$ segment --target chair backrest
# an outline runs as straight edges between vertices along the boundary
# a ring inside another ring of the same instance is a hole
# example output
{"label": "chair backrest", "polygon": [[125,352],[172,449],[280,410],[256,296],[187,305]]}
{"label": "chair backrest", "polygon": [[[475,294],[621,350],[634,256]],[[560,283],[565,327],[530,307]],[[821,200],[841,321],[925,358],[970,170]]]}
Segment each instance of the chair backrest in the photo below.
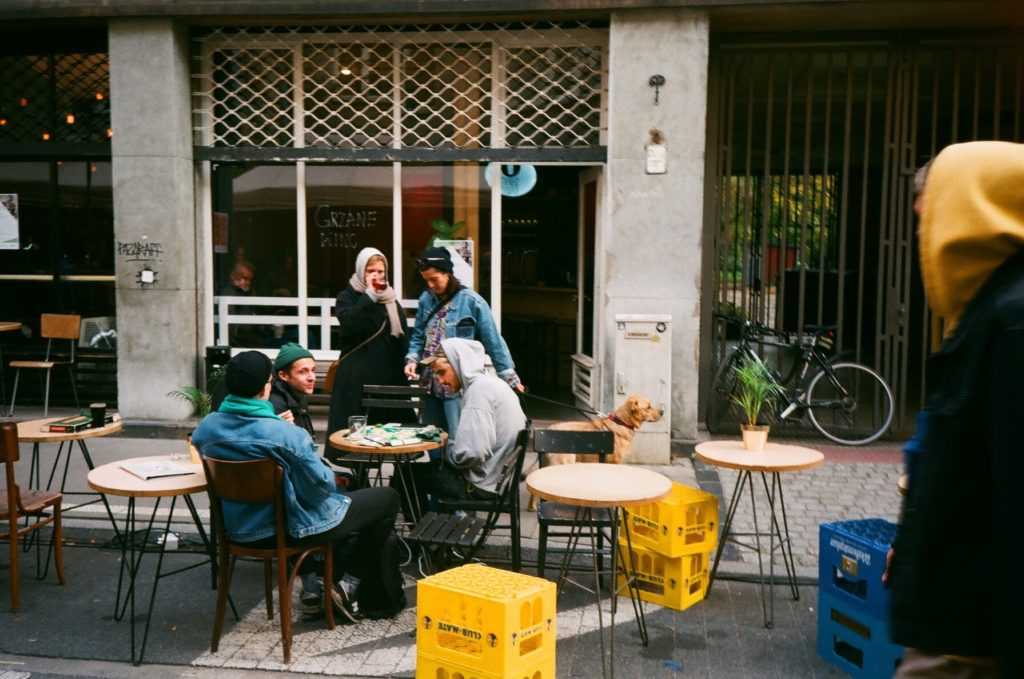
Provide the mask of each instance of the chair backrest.
{"label": "chair backrest", "polygon": [[512,454],[503,466],[502,473],[497,485],[498,494],[514,506],[518,506],[518,482],[521,476],[531,432],[531,421],[527,420],[525,428],[518,433]]}
{"label": "chair backrest", "polygon": [[544,428],[535,430],[534,435],[534,449],[539,453],[565,453],[598,455],[603,463],[605,456],[614,453],[614,432],[607,430],[595,430],[575,431]]}
{"label": "chair backrest", "polygon": [[399,410],[418,409],[426,392],[425,387],[402,385],[364,385],[361,404],[365,410],[374,409],[392,409]]}
{"label": "chair backrest", "polygon": [[364,413],[367,417],[370,424],[389,422],[395,422],[408,425],[418,425],[418,413],[423,398],[426,394],[426,389],[417,385],[364,385],[361,403]]}
{"label": "chair backrest", "polygon": [[70,362],[75,362],[75,347],[79,337],[81,322],[81,316],[75,315],[51,314],[42,314],[40,324],[40,337],[47,339],[46,361],[55,360],[57,353],[62,355],[66,352],[57,352],[54,348],[54,340],[68,340],[68,348],[67,352]]}
{"label": "chair backrest", "polygon": [[79,340],[81,321],[81,316],[77,315],[49,314],[41,314],[40,332],[41,338],[52,339]]}
{"label": "chair backrest", "polygon": [[219,537],[226,528],[223,524],[223,515],[221,502],[224,500],[241,503],[273,503],[275,510],[276,529],[278,537],[281,541],[286,533],[282,487],[283,483],[283,470],[277,462],[270,458],[242,461],[229,461],[203,456],[202,460],[207,483],[207,490]]}
{"label": "chair backrest", "polygon": [[14,463],[20,459],[19,442],[17,431],[17,425],[13,422],[2,422],[0,426],[0,457],[4,463],[5,478],[8,507],[2,509],[10,517],[16,516],[17,504],[19,494],[15,478]]}

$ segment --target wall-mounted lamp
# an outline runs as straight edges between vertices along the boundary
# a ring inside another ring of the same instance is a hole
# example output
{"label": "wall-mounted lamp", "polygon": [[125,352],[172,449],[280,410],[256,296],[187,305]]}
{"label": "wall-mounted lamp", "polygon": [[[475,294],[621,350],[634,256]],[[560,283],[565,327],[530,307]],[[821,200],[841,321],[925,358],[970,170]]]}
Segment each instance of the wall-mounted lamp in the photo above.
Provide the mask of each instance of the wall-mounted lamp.
{"label": "wall-mounted lamp", "polygon": [[655,93],[654,104],[658,106],[660,91],[660,87],[665,85],[666,81],[665,76],[658,74],[650,76],[648,83],[651,86],[655,88]]}

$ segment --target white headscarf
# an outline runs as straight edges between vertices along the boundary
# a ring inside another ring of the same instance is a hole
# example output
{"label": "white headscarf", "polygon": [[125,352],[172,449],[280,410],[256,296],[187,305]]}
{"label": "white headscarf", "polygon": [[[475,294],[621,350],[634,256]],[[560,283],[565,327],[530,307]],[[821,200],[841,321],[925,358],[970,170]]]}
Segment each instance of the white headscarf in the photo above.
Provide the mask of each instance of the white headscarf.
{"label": "white headscarf", "polygon": [[[369,262],[373,257],[378,256],[384,260],[385,272],[389,270],[388,260],[382,252],[372,247],[366,247],[359,252],[356,259],[355,272],[350,279],[350,286],[359,293],[365,293],[367,289],[365,282],[365,270]],[[390,285],[382,291],[374,291],[376,295],[376,303],[386,305],[390,326],[390,334],[395,337],[401,336],[404,332],[403,323],[398,311],[397,296],[394,290]]]}

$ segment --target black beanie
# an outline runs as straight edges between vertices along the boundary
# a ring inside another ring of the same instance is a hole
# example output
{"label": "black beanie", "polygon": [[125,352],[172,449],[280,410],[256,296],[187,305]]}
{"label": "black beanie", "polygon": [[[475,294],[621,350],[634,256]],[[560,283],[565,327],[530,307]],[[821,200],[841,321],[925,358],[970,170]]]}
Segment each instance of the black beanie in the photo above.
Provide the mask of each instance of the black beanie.
{"label": "black beanie", "polygon": [[257,351],[245,351],[231,358],[227,363],[224,380],[228,393],[236,396],[250,398],[257,396],[264,388],[271,376],[272,368],[272,362],[266,355]]}
{"label": "black beanie", "polygon": [[424,251],[423,256],[416,261],[417,266],[420,271],[427,268],[433,268],[443,272],[452,273],[454,268],[450,253],[446,248],[437,246],[428,248]]}

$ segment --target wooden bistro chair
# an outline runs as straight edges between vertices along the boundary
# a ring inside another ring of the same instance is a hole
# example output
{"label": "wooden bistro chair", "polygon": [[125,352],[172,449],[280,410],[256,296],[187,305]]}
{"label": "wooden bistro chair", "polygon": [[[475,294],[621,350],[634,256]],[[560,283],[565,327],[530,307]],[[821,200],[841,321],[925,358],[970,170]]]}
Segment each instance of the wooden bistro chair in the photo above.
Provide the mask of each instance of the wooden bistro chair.
{"label": "wooden bistro chair", "polygon": [[[534,434],[534,448],[538,455],[545,453],[568,453],[597,455],[601,463],[605,462],[606,457],[614,452],[614,433],[608,430],[576,431],[545,429],[537,429]],[[537,518],[539,530],[538,541],[537,573],[539,577],[545,577],[547,554],[548,537],[568,537],[568,532],[552,532],[551,528],[570,527],[576,524],[577,507],[569,505],[540,499],[537,509]],[[603,552],[604,530],[611,528],[612,514],[606,509],[595,509],[592,522],[597,528],[597,561],[599,570],[603,569]]]}
{"label": "wooden bistro chair", "polygon": [[[19,444],[16,423],[4,421],[0,426],[0,455],[4,464],[6,484],[0,496],[0,522],[6,522],[6,528],[0,530],[0,538],[9,539],[11,610],[17,612],[19,604],[19,563],[20,547],[19,540],[22,536],[53,524],[52,544],[55,554],[55,563],[58,579],[62,585],[66,584],[63,558],[61,512],[62,493],[37,490],[21,490],[15,479],[14,463],[19,460]],[[43,577],[46,572],[40,571],[38,577]],[[39,561],[37,551],[37,570]]]}
{"label": "wooden bistro chair", "polygon": [[[427,512],[405,539],[433,551],[439,558],[439,563],[433,564],[426,550],[425,570],[433,571],[472,560],[495,528],[508,528],[511,533],[511,562],[513,570],[517,572],[521,570],[521,542],[519,493],[520,479],[531,432],[530,421],[517,437],[514,449],[503,467],[497,488],[498,492],[493,499],[468,500],[438,499],[440,512]],[[508,523],[498,523],[502,516],[508,517]]]}
{"label": "wooden bistro chair", "polygon": [[[74,373],[75,349],[79,337],[81,317],[77,315],[41,314],[40,336],[48,341],[44,361],[15,360],[10,362],[10,367],[16,369],[11,405],[8,416],[13,415],[21,369],[45,370],[44,418],[48,413],[48,403],[50,388],[50,377],[53,368],[57,366],[67,366],[76,406],[80,406]],[[62,343],[67,342],[66,349]]]}
{"label": "wooden bistro chair", "polygon": [[[283,468],[274,460],[269,458],[247,461],[226,461],[203,456],[203,463],[218,549],[218,589],[210,652],[217,652],[235,563],[238,556],[262,559],[264,564],[264,581],[268,620],[273,619],[272,561],[277,561],[278,590],[284,663],[289,664],[291,659],[292,619],[291,601],[295,578],[304,559],[314,553],[324,553],[324,606],[328,629],[335,628],[332,602],[333,564],[333,551],[331,543],[309,547],[295,547],[286,545],[287,528],[283,496]],[[224,500],[237,503],[273,504],[276,524],[276,545],[271,548],[261,549],[230,542],[227,537],[223,517],[222,504]],[[289,570],[287,559],[298,554],[295,564]]]}

